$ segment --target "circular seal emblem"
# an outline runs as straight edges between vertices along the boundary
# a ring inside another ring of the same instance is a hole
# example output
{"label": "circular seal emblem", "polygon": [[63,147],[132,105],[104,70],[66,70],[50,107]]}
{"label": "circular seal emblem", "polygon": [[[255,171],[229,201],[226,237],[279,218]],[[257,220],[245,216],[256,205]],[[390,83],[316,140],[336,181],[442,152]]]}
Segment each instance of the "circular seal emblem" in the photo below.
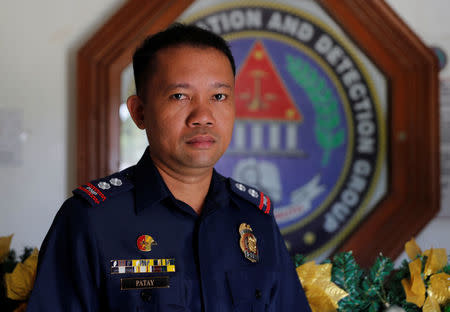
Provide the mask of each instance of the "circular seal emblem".
{"label": "circular seal emblem", "polygon": [[[315,16],[292,6],[255,1],[239,1],[220,5],[200,6],[189,11],[183,16],[182,20],[210,30],[224,37],[230,44],[237,66],[235,95],[236,109],[236,120],[232,141],[226,153],[215,167],[218,171],[246,184],[251,185],[268,194],[275,207],[274,214],[291,253],[316,254],[337,245],[358,223],[364,215],[378,179],[385,149],[382,116],[373,83],[365,68],[354,52],[342,38]],[[249,250],[246,244],[240,243],[243,250]]]}
{"label": "circular seal emblem", "polygon": [[153,245],[157,245],[156,241],[149,235],[142,235],[138,237],[137,242],[137,246],[140,251],[142,251],[146,252],[151,251],[151,249]]}

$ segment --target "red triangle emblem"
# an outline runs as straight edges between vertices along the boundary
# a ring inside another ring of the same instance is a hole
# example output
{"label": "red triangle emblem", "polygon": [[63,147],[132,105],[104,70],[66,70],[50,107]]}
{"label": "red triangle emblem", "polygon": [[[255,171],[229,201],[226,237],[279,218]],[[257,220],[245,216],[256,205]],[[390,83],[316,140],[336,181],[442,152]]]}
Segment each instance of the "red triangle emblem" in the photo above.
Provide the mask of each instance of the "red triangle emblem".
{"label": "red triangle emblem", "polygon": [[270,57],[261,41],[256,41],[236,77],[236,95],[235,99],[236,105],[236,117],[240,119],[271,119],[300,122],[302,117],[282,81]]}

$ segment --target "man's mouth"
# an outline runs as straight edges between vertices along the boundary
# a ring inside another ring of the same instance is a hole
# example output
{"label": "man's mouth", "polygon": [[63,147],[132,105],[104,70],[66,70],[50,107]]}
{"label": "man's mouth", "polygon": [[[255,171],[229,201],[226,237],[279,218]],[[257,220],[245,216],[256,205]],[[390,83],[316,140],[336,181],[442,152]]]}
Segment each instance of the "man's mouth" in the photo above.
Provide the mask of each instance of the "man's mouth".
{"label": "man's mouth", "polygon": [[196,148],[205,149],[210,147],[216,142],[215,138],[209,135],[197,135],[187,140],[186,143]]}

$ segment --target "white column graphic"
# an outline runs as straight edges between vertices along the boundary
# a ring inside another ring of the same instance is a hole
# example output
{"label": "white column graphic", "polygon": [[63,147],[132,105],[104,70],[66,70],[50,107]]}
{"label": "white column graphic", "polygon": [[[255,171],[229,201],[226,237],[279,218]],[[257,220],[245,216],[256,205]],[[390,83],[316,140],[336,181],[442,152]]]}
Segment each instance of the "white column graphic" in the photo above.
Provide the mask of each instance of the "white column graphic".
{"label": "white column graphic", "polygon": [[256,123],[252,125],[251,132],[251,139],[252,149],[255,150],[262,150],[263,146],[263,128],[261,124],[257,123]]}
{"label": "white column graphic", "polygon": [[298,138],[297,133],[297,128],[296,124],[288,124],[286,128],[286,149],[289,151],[293,151],[297,149],[297,143]]}
{"label": "white column graphic", "polygon": [[245,134],[245,124],[241,122],[237,122],[236,121],[233,135],[234,137],[234,144],[233,148],[236,150],[244,150],[245,148],[245,143],[246,139]]}
{"label": "white column graphic", "polygon": [[270,124],[269,129],[269,149],[272,150],[278,150],[280,149],[281,133],[280,124],[276,123],[272,123],[274,124]]}

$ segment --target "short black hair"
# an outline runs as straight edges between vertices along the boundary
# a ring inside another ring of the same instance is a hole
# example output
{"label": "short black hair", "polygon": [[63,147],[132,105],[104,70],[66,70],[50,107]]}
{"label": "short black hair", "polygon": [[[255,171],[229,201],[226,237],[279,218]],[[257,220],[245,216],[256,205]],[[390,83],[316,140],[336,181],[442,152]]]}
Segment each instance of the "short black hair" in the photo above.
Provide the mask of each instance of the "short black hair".
{"label": "short black hair", "polygon": [[146,38],[136,50],[133,56],[133,66],[136,89],[136,94],[142,98],[145,93],[145,87],[149,77],[154,73],[156,67],[154,62],[156,58],[156,53],[161,50],[166,48],[186,45],[188,46],[206,48],[212,47],[226,55],[230,63],[234,76],[236,72],[235,62],[228,43],[221,37],[214,33],[194,25],[187,25],[179,23],[174,23],[166,29]]}

